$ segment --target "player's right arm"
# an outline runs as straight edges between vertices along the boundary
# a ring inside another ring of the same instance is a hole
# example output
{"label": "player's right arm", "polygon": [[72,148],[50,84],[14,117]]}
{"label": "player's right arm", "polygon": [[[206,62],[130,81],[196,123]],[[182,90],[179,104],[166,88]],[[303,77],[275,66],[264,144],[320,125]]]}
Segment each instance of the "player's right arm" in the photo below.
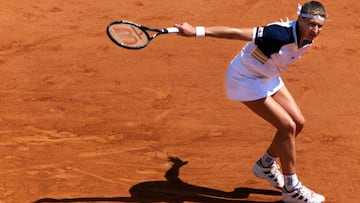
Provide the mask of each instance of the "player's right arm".
{"label": "player's right arm", "polygon": [[[253,38],[254,28],[238,28],[223,26],[208,26],[210,27],[205,27],[205,36],[208,36],[218,38],[236,39],[238,40],[251,41]],[[196,27],[193,26],[188,23],[183,23],[181,24],[175,24],[175,28],[176,27],[180,30],[179,34],[182,35],[191,37],[192,36],[196,36]]]}

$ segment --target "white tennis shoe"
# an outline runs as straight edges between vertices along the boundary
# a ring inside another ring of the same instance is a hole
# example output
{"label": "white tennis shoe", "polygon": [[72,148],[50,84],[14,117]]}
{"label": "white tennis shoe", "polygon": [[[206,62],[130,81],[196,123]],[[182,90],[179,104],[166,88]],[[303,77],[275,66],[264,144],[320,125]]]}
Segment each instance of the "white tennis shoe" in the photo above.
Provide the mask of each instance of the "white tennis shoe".
{"label": "white tennis shoe", "polygon": [[260,178],[265,179],[274,187],[283,189],[282,188],[284,187],[284,179],[283,175],[280,171],[279,169],[280,169],[279,165],[275,164],[277,163],[275,162],[269,167],[263,167],[259,160],[258,160],[253,167],[252,170],[255,175]]}
{"label": "white tennis shoe", "polygon": [[285,188],[286,187],[283,188],[282,199],[285,203],[321,203],[325,201],[325,197],[321,195],[316,193],[304,186],[299,182],[298,184],[292,192],[288,192]]}

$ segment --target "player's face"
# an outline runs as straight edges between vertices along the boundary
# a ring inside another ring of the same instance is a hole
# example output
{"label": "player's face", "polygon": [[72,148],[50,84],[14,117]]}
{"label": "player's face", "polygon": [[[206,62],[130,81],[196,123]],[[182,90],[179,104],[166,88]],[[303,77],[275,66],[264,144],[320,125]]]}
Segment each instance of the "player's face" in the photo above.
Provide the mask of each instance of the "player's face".
{"label": "player's face", "polygon": [[325,21],[323,20],[312,18],[299,17],[299,18],[300,36],[301,40],[309,40],[311,41],[315,39],[320,33],[325,23]]}

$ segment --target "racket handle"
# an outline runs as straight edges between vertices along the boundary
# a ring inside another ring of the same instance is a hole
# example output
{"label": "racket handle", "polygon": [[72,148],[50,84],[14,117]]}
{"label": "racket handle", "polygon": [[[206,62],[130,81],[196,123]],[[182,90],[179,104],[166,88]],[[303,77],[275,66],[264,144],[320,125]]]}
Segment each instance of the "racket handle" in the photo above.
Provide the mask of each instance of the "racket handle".
{"label": "racket handle", "polygon": [[167,33],[178,33],[179,31],[179,29],[175,27],[170,27],[165,29],[169,32]]}

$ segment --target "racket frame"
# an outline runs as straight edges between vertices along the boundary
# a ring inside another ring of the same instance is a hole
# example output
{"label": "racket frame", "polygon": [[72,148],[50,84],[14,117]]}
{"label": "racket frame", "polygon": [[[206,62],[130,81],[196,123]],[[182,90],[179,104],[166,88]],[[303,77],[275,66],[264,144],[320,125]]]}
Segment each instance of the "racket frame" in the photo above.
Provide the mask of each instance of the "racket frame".
{"label": "racket frame", "polygon": [[[179,32],[178,28],[174,27],[165,28],[161,29],[148,27],[142,25],[126,20],[118,20],[110,23],[106,28],[107,34],[112,41],[116,44],[124,48],[129,49],[141,49],[147,46],[151,41],[153,39],[159,35],[164,34],[171,33],[175,33]],[[136,27],[144,33],[147,39],[147,41],[144,45],[140,46],[128,46],[119,42],[112,36],[111,31],[110,31],[112,26],[117,24],[128,24]],[[148,31],[156,32],[154,34],[150,36],[149,32]]]}

